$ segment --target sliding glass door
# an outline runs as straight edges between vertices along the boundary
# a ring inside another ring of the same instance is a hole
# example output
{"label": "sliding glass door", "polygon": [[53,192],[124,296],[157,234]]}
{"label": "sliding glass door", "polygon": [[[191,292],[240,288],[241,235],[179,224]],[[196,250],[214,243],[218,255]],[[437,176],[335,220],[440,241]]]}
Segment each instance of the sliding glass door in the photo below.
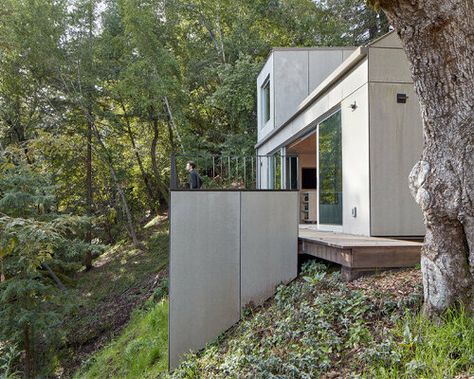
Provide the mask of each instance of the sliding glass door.
{"label": "sliding glass door", "polygon": [[319,179],[318,183],[319,195],[319,224],[328,225],[342,225],[342,144],[341,121],[341,112],[338,111],[319,124],[318,133],[318,159]]}

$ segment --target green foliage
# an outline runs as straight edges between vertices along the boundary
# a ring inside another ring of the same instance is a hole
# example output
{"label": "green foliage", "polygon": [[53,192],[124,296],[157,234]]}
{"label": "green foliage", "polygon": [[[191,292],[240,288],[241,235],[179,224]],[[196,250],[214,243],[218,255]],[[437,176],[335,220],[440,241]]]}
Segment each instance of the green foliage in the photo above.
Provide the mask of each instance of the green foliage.
{"label": "green foliage", "polygon": [[413,315],[408,313],[399,321],[393,332],[386,336],[381,343],[366,351],[363,357],[369,365],[368,371],[371,378],[403,378],[426,377],[440,379],[448,377],[452,378],[462,374],[470,376],[474,374],[474,319],[462,310],[449,310],[443,318],[438,321],[429,320],[423,314]]}
{"label": "green foliage", "polygon": [[[255,310],[247,309],[245,319],[232,331],[222,336],[199,353],[190,355],[170,377],[175,378],[316,378],[336,372],[343,377],[364,378],[449,378],[473,375],[474,343],[474,319],[462,310],[448,312],[440,322],[431,321],[421,314],[413,313],[413,300],[418,294],[397,302],[389,299],[389,294],[385,293],[381,299],[348,288],[335,273],[331,273],[320,263],[309,261],[303,265],[303,279],[286,286],[280,286],[272,303],[266,307]],[[414,309],[420,306],[419,300]],[[394,325],[390,319],[396,320]]]}
{"label": "green foliage", "polygon": [[129,324],[118,339],[113,342],[87,361],[80,373],[76,374],[75,378],[155,378],[161,373],[167,371],[168,357],[167,349],[168,345],[168,303],[165,299],[156,304],[150,304],[149,308],[135,312]]}
{"label": "green foliage", "polygon": [[[46,353],[60,336],[60,329],[56,328],[70,308],[69,293],[61,289],[49,270],[58,272],[70,268],[88,246],[81,241],[82,231],[88,220],[79,216],[61,215],[56,212],[54,197],[51,192],[52,187],[48,177],[39,175],[33,171],[31,166],[18,161],[5,159],[0,168],[0,255],[0,344],[15,344],[26,351],[28,359],[40,359],[31,355],[34,346],[38,344],[40,339]],[[42,361],[41,369],[48,365],[48,358],[42,357]]]}
{"label": "green foliage", "polygon": [[0,345],[0,379],[15,379],[20,378],[20,373],[14,369],[15,362],[17,361],[20,355],[20,351],[18,351],[17,346],[11,344],[7,346]]}
{"label": "green foliage", "polygon": [[220,151],[225,154],[252,155],[254,149],[253,145],[256,140],[256,116],[255,81],[262,64],[254,60],[250,55],[242,56],[233,64],[224,64],[218,68],[218,77],[221,83],[216,90],[209,98],[207,102],[215,111],[220,119],[219,123],[224,125],[229,123],[231,128],[226,130],[229,135],[224,139]]}
{"label": "green foliage", "polygon": [[347,290],[339,281],[338,275],[330,274],[322,270],[325,266],[315,263],[306,263],[304,269],[305,280],[278,288],[274,303],[249,318],[242,321],[223,346],[210,345],[200,356],[192,355],[173,373],[172,378],[225,377],[243,377],[264,378],[273,377],[296,378],[306,378],[319,377],[344,358],[349,350],[372,343],[373,337],[363,323],[372,315],[373,307],[365,296],[359,293]]}

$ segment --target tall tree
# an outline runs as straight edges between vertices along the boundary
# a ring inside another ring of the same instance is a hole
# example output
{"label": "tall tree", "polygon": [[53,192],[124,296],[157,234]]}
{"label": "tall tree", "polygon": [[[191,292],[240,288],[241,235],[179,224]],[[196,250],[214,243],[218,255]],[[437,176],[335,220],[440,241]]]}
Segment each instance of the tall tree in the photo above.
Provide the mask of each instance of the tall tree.
{"label": "tall tree", "polygon": [[58,67],[58,58],[61,54],[60,43],[65,27],[65,4],[62,0],[54,1],[45,1],[41,0],[30,3],[11,0],[4,0],[0,16],[0,137],[8,144],[23,145],[25,156],[29,159],[26,146],[27,141],[34,137],[36,130],[56,127],[61,122],[61,118],[56,111],[58,93],[53,84],[55,80]]}
{"label": "tall tree", "polygon": [[[63,80],[63,89],[75,109],[80,112],[87,127],[86,133],[87,139],[86,170],[86,200],[88,212],[91,212],[92,200],[92,153],[92,136],[96,137],[97,143],[100,151],[99,155],[107,165],[120,198],[127,221],[128,231],[133,242],[137,246],[139,245],[132,213],[126,196],[118,177],[110,152],[103,140],[98,126],[99,100],[101,93],[100,85],[102,84],[99,79],[102,73],[102,67],[95,64],[96,52],[96,35],[98,27],[97,0],[81,0],[74,3],[75,8],[71,14],[72,20],[69,31],[70,41]],[[87,253],[85,257],[85,263],[88,268],[92,268],[91,254]]]}
{"label": "tall tree", "polygon": [[56,274],[54,270],[63,270],[76,262],[88,246],[80,239],[87,220],[81,217],[58,214],[50,175],[36,172],[31,164],[27,164],[13,150],[0,156],[0,339],[1,343],[9,342],[18,344],[24,352],[24,373],[26,378],[42,376],[49,363],[46,357],[40,358],[54,343],[55,339],[61,332],[56,326],[67,311],[70,305],[68,293]]}
{"label": "tall tree", "polygon": [[421,159],[415,166],[410,175],[410,185],[413,195],[423,211],[426,228],[426,235],[421,257],[426,311],[431,314],[437,314],[458,303],[464,304],[469,310],[474,311],[474,107],[474,35],[471,30],[474,17],[474,2],[464,0],[433,0],[419,1],[397,0],[379,0],[372,3],[383,8],[399,35],[409,61],[417,95],[421,105],[424,134],[424,147]]}

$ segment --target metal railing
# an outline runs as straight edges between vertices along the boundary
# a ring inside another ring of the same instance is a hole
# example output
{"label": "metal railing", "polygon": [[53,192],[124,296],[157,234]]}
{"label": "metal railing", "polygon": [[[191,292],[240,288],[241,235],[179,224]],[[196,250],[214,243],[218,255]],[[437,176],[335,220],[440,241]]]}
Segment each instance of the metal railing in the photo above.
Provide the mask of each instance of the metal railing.
{"label": "metal railing", "polygon": [[[298,165],[298,159],[297,155],[282,155],[277,153],[272,155],[239,156],[233,155],[204,155],[180,154],[171,156],[170,189],[184,189],[189,188],[189,174],[186,170],[187,162],[191,161],[195,163],[197,172],[202,180],[202,189],[252,189],[271,188],[273,189],[296,188],[296,184],[297,178],[291,178],[291,172],[297,172],[297,170],[291,170],[292,166]],[[291,168],[288,172],[286,168]]]}

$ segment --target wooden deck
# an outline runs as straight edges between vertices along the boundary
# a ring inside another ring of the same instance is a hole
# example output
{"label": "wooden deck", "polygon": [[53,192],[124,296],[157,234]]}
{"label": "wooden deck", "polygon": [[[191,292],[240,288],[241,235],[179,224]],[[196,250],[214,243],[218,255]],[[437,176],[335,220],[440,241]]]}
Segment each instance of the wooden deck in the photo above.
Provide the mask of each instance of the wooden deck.
{"label": "wooden deck", "polygon": [[382,270],[416,266],[415,265],[420,262],[420,254],[422,243],[384,238],[366,237],[339,233],[318,231],[314,226],[305,225],[301,225],[299,229],[299,239],[298,250],[300,254],[307,254],[342,265],[341,272],[345,280],[352,280],[364,274],[371,273]]}

